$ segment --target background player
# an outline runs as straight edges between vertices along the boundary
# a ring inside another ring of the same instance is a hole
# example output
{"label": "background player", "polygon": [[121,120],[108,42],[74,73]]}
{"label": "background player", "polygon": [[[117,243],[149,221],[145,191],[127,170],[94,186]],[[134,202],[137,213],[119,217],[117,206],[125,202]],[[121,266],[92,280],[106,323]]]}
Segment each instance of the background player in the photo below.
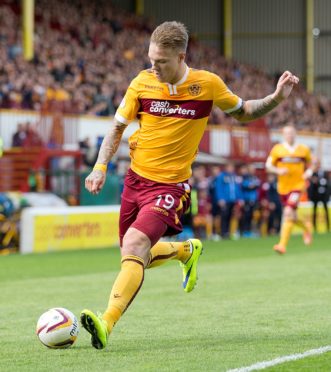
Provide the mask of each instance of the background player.
{"label": "background player", "polygon": [[254,120],[269,112],[290,94],[294,85],[298,83],[299,79],[287,71],[280,78],[274,93],[262,99],[243,102],[241,98],[231,92],[218,76],[207,71],[190,69],[185,63],[188,35],[184,25],[177,22],[165,22],[156,28],[151,37],[148,55],[151,62],[151,69],[142,71],[131,83],[124,98],[117,111],[110,131],[104,138],[95,167],[86,180],[86,188],[92,193],[99,193],[105,182],[107,165],[118,148],[123,132],[131,120],[139,119],[140,128],[129,140],[130,145],[131,167],[126,177],[122,198],[120,217],[120,241],[122,260],[121,270],[116,279],[110,295],[108,306],[101,318],[89,310],[83,310],[81,314],[82,325],[91,335],[92,345],[100,350],[106,346],[108,336],[114,325],[131,303],[142,286],[144,275],[144,269],[160,265],[171,259],[179,260],[183,270],[183,287],[186,292],[192,291],[196,282],[196,267],[202,249],[200,241],[194,240],[182,243],[157,242],[164,235],[175,234],[181,231],[180,217],[189,204],[189,186],[186,181],[191,176],[191,165],[194,160],[212,108],[213,103],[227,113],[242,121]]}
{"label": "background player", "polygon": [[311,161],[311,156],[310,149],[305,145],[296,143],[296,129],[291,125],[287,125],[282,130],[284,142],[275,145],[272,149],[266,163],[267,170],[278,175],[278,180],[277,189],[284,207],[283,214],[282,224],[279,243],[275,245],[273,249],[280,254],[286,253],[286,249],[294,224],[303,229],[303,239],[305,244],[308,245],[312,243],[312,235],[310,230],[310,226],[298,218],[297,209],[301,195],[305,188],[306,181],[312,174],[312,170],[308,167]]}

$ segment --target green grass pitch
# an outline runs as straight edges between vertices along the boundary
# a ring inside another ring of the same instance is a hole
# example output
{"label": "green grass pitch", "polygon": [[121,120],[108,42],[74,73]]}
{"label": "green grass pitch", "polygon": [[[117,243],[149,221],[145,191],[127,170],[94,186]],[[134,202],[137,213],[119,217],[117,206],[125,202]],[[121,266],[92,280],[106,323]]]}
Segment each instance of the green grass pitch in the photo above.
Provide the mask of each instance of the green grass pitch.
{"label": "green grass pitch", "polygon": [[[304,247],[299,236],[291,238],[287,256],[278,256],[271,251],[276,238],[217,242],[206,242],[204,253],[200,260],[198,285],[192,293],[186,294],[181,288],[181,272],[177,262],[171,262],[161,267],[146,271],[144,286],[131,307],[116,326],[109,340],[109,347],[101,352],[90,347],[88,334],[81,328],[77,342],[72,348],[64,350],[51,350],[44,347],[38,340],[34,332],[38,316],[49,308],[59,306],[68,308],[78,316],[81,309],[86,307],[96,311],[104,309],[112,283],[119,268],[119,249],[94,250],[26,256],[14,255],[0,257],[0,326],[1,344],[0,371],[45,371],[50,372],[79,371],[224,371],[331,344],[331,234],[315,236],[313,247],[309,248]],[[331,352],[322,355],[284,364],[271,368],[266,371],[331,371]]]}

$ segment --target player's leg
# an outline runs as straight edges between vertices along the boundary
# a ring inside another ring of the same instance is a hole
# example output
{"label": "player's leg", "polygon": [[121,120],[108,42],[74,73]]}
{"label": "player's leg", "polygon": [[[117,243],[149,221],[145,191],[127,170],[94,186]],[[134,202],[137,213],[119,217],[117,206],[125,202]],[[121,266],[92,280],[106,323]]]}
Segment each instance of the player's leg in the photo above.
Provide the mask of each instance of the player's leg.
{"label": "player's leg", "polygon": [[202,244],[200,240],[196,239],[189,239],[188,241],[182,242],[159,242],[154,245],[150,252],[150,259],[146,268],[151,268],[159,266],[170,260],[177,259],[180,264],[183,271],[183,280],[182,285],[185,292],[191,292],[195,287],[197,279],[197,266],[199,258],[202,253]]}
{"label": "player's leg", "polygon": [[304,244],[308,245],[312,243],[312,236],[311,227],[309,223],[307,223],[303,220],[298,217],[297,210],[299,203],[301,195],[301,191],[293,191],[288,195],[287,204],[287,205],[291,207],[293,210],[293,223],[297,226],[303,230],[303,238]]}
{"label": "player's leg", "polygon": [[294,221],[294,210],[291,206],[287,205],[285,205],[283,213],[283,220],[280,233],[280,239],[279,243],[275,245],[273,249],[278,253],[282,254],[286,253],[286,249],[290,238],[293,227]]}
{"label": "player's leg", "polygon": [[108,332],[110,332],[114,326],[131,303],[139,291],[143,283],[144,277],[144,270],[145,266],[148,261],[151,244],[150,238],[145,233],[140,231],[133,227],[130,227],[124,237],[121,250],[121,269],[114,283],[111,291],[107,308],[102,317],[107,323]]}
{"label": "player's leg", "polygon": [[[163,242],[157,241],[164,235],[171,235],[178,234],[182,229],[180,222],[180,217],[189,208],[189,195],[182,196],[178,195],[174,199],[173,207],[166,210],[166,213],[160,213],[158,209],[154,210],[154,206],[146,205],[141,211],[137,219],[133,225],[138,229],[145,232],[146,235],[149,236],[153,244],[150,253],[146,268],[150,268],[159,266],[170,260],[175,259],[179,261],[183,274],[183,288],[185,292],[190,292],[194,289],[197,279],[197,266],[199,258],[202,252],[202,244],[200,240],[196,239],[190,239],[184,242]],[[164,223],[163,228],[160,227],[160,220]],[[175,191],[172,192],[175,196]],[[165,194],[169,196],[170,194]]]}
{"label": "player's leg", "polygon": [[149,258],[149,251],[151,246],[151,242],[148,236],[142,232],[134,228],[129,228],[123,238],[121,252],[122,257],[121,262],[121,269],[115,280],[111,291],[107,308],[102,316],[95,315],[92,311],[86,309],[81,312],[81,320],[82,326],[92,335],[91,340],[92,346],[98,349],[102,349],[106,347],[108,337],[114,326],[129,306],[141,288],[144,278],[144,267]]}
{"label": "player's leg", "polygon": [[326,227],[328,233],[330,230],[330,222],[328,210],[328,206],[327,202],[328,203],[326,199],[323,199],[322,202],[324,210],[325,215]]}
{"label": "player's leg", "polygon": [[[113,325],[120,316],[122,312],[116,307],[112,307],[109,316],[112,320],[108,322],[100,315],[96,315],[91,311],[86,309],[81,312],[81,321],[82,325],[91,335],[91,342],[94,347],[98,349],[102,349],[106,346],[108,337],[109,334]],[[138,214],[139,210],[136,200],[136,190],[126,183],[127,179],[126,179],[122,197],[119,222],[120,244],[121,248],[123,245],[124,237],[129,228],[136,218]],[[125,285],[125,279],[129,264],[128,263],[135,262],[139,266],[141,258],[139,258],[134,261],[125,261],[124,263],[122,257],[121,270],[115,282],[114,289],[121,285]],[[137,279],[135,282],[140,280],[142,270],[136,266],[133,274]],[[143,249],[139,246],[143,243],[144,237],[137,236],[137,241],[138,239],[137,249]],[[113,296],[117,297],[118,293],[113,293]]]}
{"label": "player's leg", "polygon": [[146,268],[153,268],[162,265],[170,260],[177,260],[183,263],[186,263],[190,257],[192,253],[192,247],[190,241],[180,242],[171,242],[159,241],[151,248],[150,253],[149,260]]}
{"label": "player's leg", "polygon": [[314,200],[313,203],[313,209],[312,220],[314,231],[317,232],[317,226],[316,222],[317,218],[317,211],[318,201]]}
{"label": "player's leg", "polygon": [[296,211],[294,218],[294,224],[303,230],[303,241],[305,245],[310,245],[312,242],[312,233],[310,224],[299,218],[298,219],[297,212]]}
{"label": "player's leg", "polygon": [[306,222],[302,219],[300,219],[297,212],[297,208],[294,209],[294,213],[293,220],[294,224],[303,230],[303,241],[305,245],[310,245],[312,242],[312,231],[310,223]]}
{"label": "player's leg", "polygon": [[228,202],[226,202],[224,206],[221,207],[221,218],[222,234],[222,238],[229,238],[230,234],[230,225],[232,214],[232,203]]}

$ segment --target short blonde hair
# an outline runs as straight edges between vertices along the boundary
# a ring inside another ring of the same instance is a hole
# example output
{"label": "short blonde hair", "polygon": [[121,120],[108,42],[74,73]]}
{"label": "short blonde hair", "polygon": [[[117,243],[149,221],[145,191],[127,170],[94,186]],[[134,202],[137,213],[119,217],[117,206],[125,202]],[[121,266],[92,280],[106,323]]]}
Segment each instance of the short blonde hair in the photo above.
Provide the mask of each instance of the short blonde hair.
{"label": "short blonde hair", "polygon": [[150,41],[163,48],[169,48],[183,52],[186,52],[189,37],[188,32],[185,25],[182,23],[174,21],[169,22],[165,22],[158,26],[153,32],[151,36],[151,40]]}

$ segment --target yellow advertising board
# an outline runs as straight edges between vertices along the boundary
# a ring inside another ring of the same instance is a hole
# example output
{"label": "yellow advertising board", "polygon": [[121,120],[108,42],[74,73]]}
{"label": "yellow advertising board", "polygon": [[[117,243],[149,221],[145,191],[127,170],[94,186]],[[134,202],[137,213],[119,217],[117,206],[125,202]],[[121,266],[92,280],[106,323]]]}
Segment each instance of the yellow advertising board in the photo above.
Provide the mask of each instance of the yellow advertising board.
{"label": "yellow advertising board", "polygon": [[94,208],[82,207],[80,210],[79,207],[55,209],[48,212],[39,208],[31,208],[22,219],[22,234],[21,249],[22,253],[28,253],[32,252],[37,253],[80,249],[103,248],[113,246],[118,244],[118,230],[119,208],[109,207],[110,210],[100,207],[92,207]]}
{"label": "yellow advertising board", "polygon": [[[312,223],[313,208],[311,203],[309,202],[302,202],[304,203],[300,203],[298,210],[298,215],[300,219]],[[327,228],[325,218],[324,209],[322,208],[322,204],[320,203],[317,208],[317,217],[316,221],[317,231],[319,233],[323,233],[327,232]],[[302,233],[301,229],[295,226],[294,227],[294,232],[297,233]],[[329,205],[329,211],[328,209],[329,216],[330,222],[331,220],[331,209]]]}

